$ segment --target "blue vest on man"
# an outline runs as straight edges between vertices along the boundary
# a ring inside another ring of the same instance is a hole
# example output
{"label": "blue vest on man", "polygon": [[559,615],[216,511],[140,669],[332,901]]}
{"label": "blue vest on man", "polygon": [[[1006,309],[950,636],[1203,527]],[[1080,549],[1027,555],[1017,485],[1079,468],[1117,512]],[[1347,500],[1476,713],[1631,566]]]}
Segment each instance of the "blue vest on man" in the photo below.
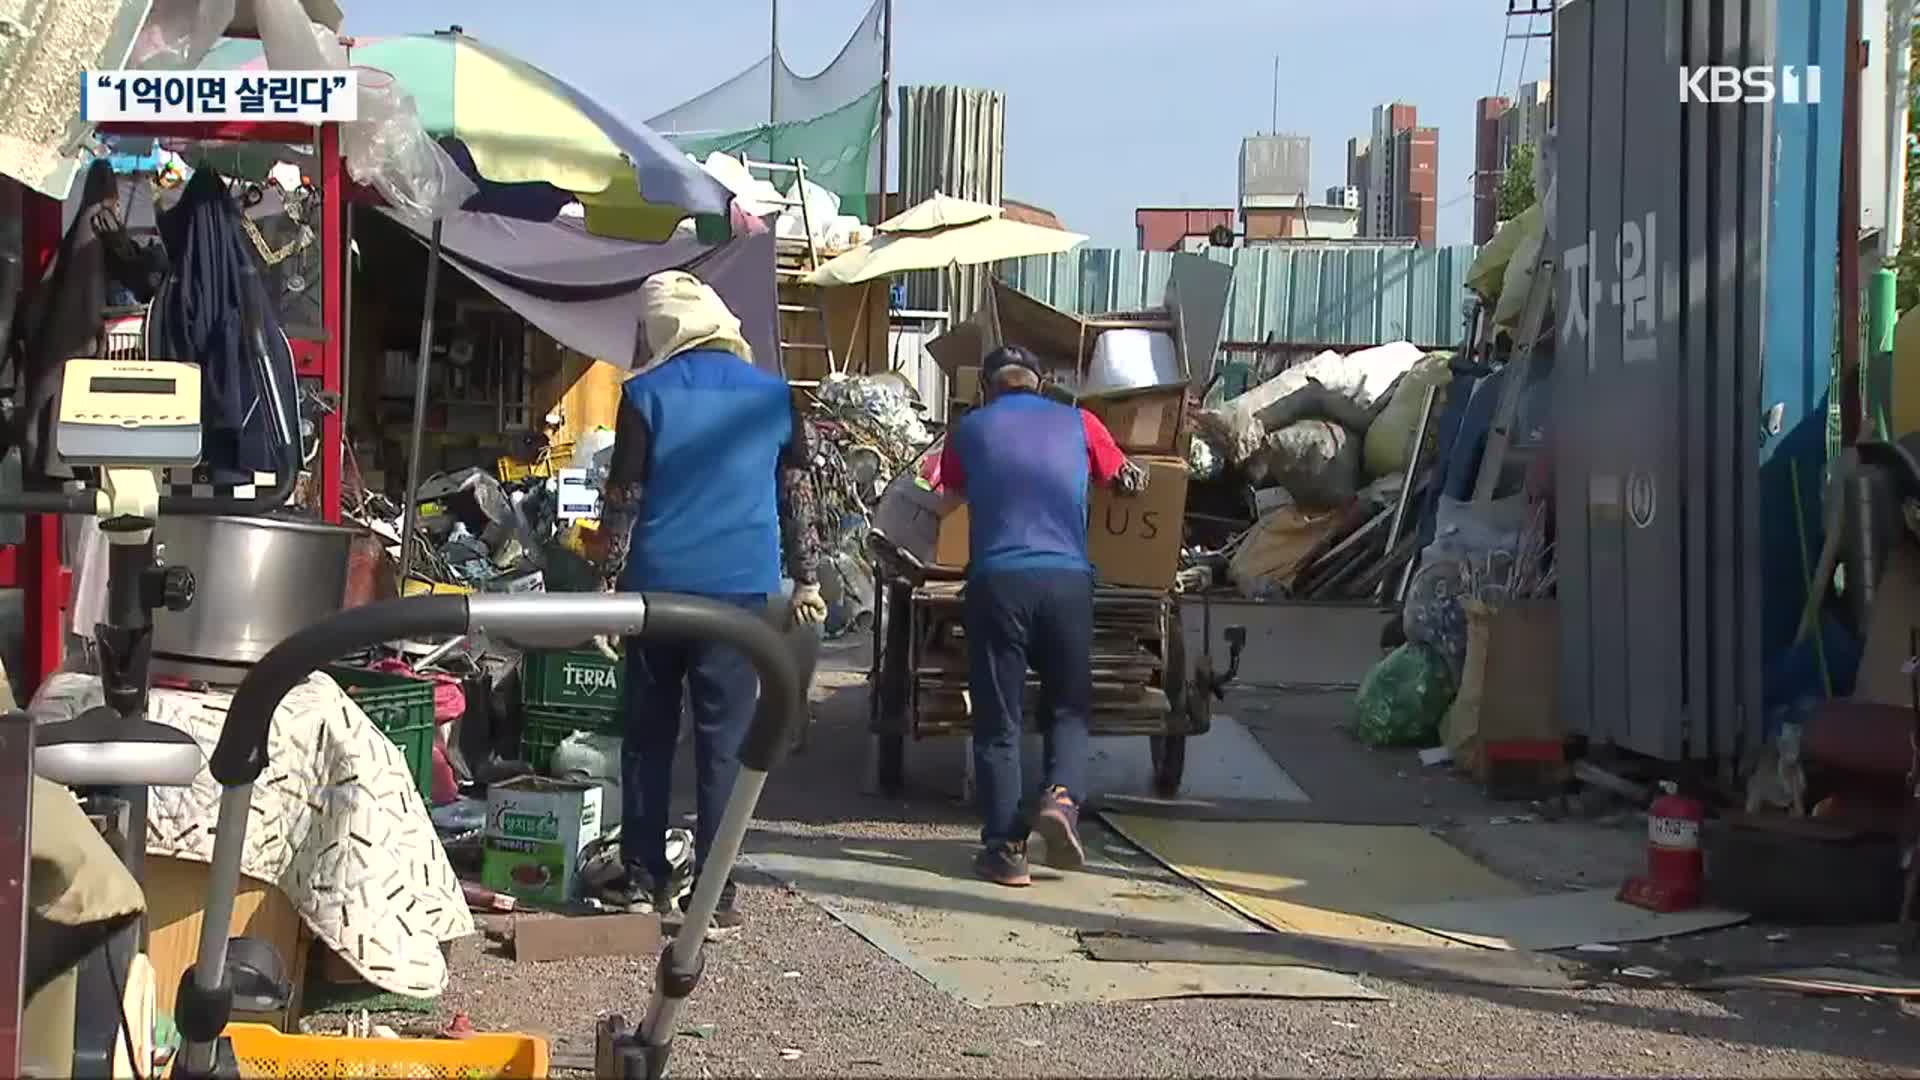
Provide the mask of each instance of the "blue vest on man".
{"label": "blue vest on man", "polygon": [[1066,570],[1092,572],[1086,547],[1090,478],[1088,437],[1080,410],[1031,392],[1006,393],[963,417],[950,436],[962,467],[969,514],[969,576],[987,572],[1031,570]]}
{"label": "blue vest on man", "polygon": [[724,597],[768,596],[779,592],[781,540],[777,488],[778,465],[792,437],[793,411],[791,391],[784,381],[727,352],[693,349],[626,381],[623,397],[646,421],[651,435],[644,486],[621,587],[625,591],[658,590]]}

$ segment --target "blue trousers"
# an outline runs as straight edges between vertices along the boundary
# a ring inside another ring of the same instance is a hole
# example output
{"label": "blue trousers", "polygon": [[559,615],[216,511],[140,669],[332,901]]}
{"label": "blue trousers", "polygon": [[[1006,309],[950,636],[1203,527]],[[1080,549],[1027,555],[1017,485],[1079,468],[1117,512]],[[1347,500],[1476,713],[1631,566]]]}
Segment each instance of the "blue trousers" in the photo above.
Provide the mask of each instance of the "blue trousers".
{"label": "blue trousers", "polygon": [[1028,570],[971,574],[965,587],[964,615],[969,655],[974,767],[983,843],[992,846],[1025,841],[1029,830],[1022,804],[1021,752],[1026,676],[1030,666],[1039,677],[1042,689],[1040,722],[1044,741],[1043,775],[1037,788],[1063,787],[1076,802],[1084,798],[1092,691],[1091,662],[1094,577],[1086,571]]}
{"label": "blue trousers", "polygon": [[[671,806],[672,774],[681,721],[684,685],[690,693],[696,764],[696,864],[709,850],[739,769],[738,751],[750,726],[757,700],[757,674],[746,655],[729,646],[703,641],[640,644],[638,639],[625,641],[625,730],[622,748],[622,859],[627,867],[646,871],[656,882],[665,883],[669,871],[664,844]],[[719,598],[759,612],[767,606],[764,595]]]}

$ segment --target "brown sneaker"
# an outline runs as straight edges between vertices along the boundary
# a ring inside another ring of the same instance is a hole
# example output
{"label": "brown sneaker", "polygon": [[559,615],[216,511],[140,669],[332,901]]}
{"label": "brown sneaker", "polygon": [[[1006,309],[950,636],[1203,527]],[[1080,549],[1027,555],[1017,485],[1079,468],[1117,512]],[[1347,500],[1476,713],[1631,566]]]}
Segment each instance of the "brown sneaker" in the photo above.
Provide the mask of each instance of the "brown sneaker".
{"label": "brown sneaker", "polygon": [[1055,787],[1043,794],[1032,828],[1045,841],[1047,865],[1064,870],[1078,870],[1085,866],[1085,852],[1077,833],[1078,810],[1064,788]]}
{"label": "brown sneaker", "polygon": [[1012,887],[1025,887],[1032,883],[1024,844],[1007,844],[985,847],[974,859],[973,866],[975,874],[984,880],[1000,885]]}

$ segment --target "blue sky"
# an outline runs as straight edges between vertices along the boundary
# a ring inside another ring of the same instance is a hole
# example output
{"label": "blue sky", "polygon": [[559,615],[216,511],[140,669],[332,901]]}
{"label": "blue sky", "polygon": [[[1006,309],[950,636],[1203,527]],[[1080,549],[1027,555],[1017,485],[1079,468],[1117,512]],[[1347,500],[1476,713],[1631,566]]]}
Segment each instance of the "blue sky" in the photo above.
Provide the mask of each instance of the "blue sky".
{"label": "blue sky", "polygon": [[[1232,206],[1239,141],[1272,125],[1274,57],[1281,57],[1279,129],[1312,135],[1314,191],[1344,180],[1345,140],[1366,130],[1372,105],[1398,99],[1418,105],[1421,122],[1440,128],[1439,238],[1443,243],[1469,240],[1473,101],[1498,89],[1509,95],[1524,77],[1546,77],[1546,40],[1504,42],[1504,0],[1104,0],[895,0],[895,83],[949,83],[1002,89],[1008,94],[1006,195],[1055,210],[1069,226],[1108,246],[1133,247],[1133,208],[1154,205]],[[631,121],[653,116],[736,73],[766,53],[769,0],[718,0],[669,4],[643,0],[362,0],[348,3],[348,33],[378,35],[439,29],[452,24],[562,76]],[[781,50],[795,70],[809,74],[829,62],[872,0],[786,0],[781,9]]]}

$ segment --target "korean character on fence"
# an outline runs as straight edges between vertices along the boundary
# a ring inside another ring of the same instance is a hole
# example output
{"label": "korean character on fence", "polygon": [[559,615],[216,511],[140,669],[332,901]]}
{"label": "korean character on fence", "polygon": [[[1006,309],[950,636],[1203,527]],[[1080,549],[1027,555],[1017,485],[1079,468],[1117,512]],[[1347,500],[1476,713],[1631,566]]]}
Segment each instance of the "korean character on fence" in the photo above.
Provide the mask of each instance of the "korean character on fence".
{"label": "korean character on fence", "polygon": [[161,79],[151,76],[141,76],[132,80],[129,89],[132,100],[138,105],[148,110],[157,116],[161,111],[164,100],[164,91]]}
{"label": "korean character on fence", "polygon": [[203,115],[224,115],[227,111],[227,84],[225,79],[217,76],[202,76],[195,79],[195,93],[198,99],[199,112]]}
{"label": "korean character on fence", "polygon": [[270,77],[269,82],[268,94],[273,113],[285,115],[297,113],[299,109],[300,97],[300,81],[297,77],[281,75]]}
{"label": "korean character on fence", "polygon": [[1623,223],[1616,245],[1616,253],[1620,275],[1617,291],[1622,311],[1623,358],[1629,361],[1650,358],[1654,354],[1658,315],[1657,300],[1658,276],[1655,242],[1655,215],[1649,211],[1641,221],[1628,220]]}
{"label": "korean character on fence", "polygon": [[235,92],[240,112],[244,114],[259,114],[265,112],[268,89],[267,84],[268,80],[256,77],[247,77],[240,81]]}

